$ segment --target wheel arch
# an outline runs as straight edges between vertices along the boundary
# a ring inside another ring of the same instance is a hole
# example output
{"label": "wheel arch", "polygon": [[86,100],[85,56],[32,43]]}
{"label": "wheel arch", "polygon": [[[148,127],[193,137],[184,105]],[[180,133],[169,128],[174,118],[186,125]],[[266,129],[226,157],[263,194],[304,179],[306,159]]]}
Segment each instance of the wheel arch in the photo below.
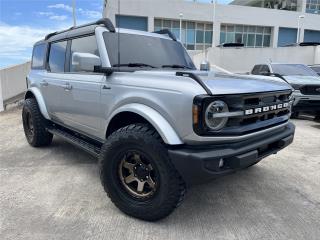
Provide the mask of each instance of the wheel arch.
{"label": "wheel arch", "polygon": [[148,123],[155,128],[165,143],[171,145],[175,145],[184,144],[174,129],[166,119],[158,112],[152,108],[148,106],[141,104],[135,103],[133,104],[129,104],[121,107],[114,111],[109,118],[108,123],[105,129],[106,137],[107,137],[114,131],[120,127],[122,127],[138,121],[140,123]]}
{"label": "wheel arch", "polygon": [[45,119],[50,120],[50,116],[49,115],[46,107],[45,102],[41,93],[37,88],[31,88],[26,91],[24,99],[26,99],[25,100],[29,98],[35,98],[38,104],[40,111],[44,118],[47,118]]}

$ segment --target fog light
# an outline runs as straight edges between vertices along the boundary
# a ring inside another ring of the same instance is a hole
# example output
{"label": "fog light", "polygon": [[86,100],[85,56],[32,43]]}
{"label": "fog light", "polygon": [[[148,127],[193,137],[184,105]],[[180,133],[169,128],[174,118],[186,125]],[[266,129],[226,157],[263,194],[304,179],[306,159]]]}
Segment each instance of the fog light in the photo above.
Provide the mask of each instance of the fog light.
{"label": "fog light", "polygon": [[224,165],[224,160],[221,158],[219,161],[219,168],[222,168]]}

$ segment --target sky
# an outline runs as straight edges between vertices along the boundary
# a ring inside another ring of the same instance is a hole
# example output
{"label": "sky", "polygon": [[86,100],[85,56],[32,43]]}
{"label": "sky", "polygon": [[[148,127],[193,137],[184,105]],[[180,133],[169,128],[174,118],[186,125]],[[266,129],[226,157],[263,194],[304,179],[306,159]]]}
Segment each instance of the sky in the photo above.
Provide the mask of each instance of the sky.
{"label": "sky", "polygon": [[[30,60],[32,51],[32,47],[35,42],[41,39],[48,33],[68,28],[73,25],[72,12],[72,0],[0,0],[0,68],[12,65],[23,63]],[[81,24],[94,21],[102,17],[103,0],[76,0],[76,10],[77,24]],[[219,3],[227,3],[231,0],[218,0]],[[210,2],[210,0],[198,0],[202,2]]]}

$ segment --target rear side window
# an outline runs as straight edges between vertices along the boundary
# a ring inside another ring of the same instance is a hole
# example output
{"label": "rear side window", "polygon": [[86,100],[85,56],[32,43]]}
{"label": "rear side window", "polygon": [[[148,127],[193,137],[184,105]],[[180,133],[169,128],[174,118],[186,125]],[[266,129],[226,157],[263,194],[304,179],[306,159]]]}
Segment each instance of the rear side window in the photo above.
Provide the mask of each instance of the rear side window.
{"label": "rear side window", "polygon": [[64,72],[65,64],[65,58],[67,45],[67,41],[62,41],[64,42],[60,42],[52,43],[50,47],[49,59],[48,68],[49,66],[49,71],[54,72]]}
{"label": "rear side window", "polygon": [[96,40],[96,38],[93,34],[93,36],[88,36],[75,39],[72,40],[71,45],[70,65],[70,71],[72,72],[76,72],[77,70],[74,66],[73,68],[72,60],[73,56],[72,58],[74,52],[83,53],[88,53],[93,54],[99,57],[99,53]]}
{"label": "rear side window", "polygon": [[258,65],[254,66],[254,67],[252,71],[252,74],[257,75],[259,75],[260,71],[261,65]]}
{"label": "rear side window", "polygon": [[260,72],[263,73],[270,73],[270,70],[268,66],[267,65],[263,65],[261,68]]}
{"label": "rear side window", "polygon": [[44,68],[44,64],[45,60],[47,46],[44,42],[43,44],[41,44],[34,46],[32,58],[32,68],[35,69],[39,69]]}

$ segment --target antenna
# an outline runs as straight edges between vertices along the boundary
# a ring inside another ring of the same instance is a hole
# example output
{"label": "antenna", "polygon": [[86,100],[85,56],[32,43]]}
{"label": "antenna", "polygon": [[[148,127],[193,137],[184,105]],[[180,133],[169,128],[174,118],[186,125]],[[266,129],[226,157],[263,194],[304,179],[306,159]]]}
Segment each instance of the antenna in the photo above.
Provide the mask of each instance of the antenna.
{"label": "antenna", "polygon": [[73,26],[76,27],[76,0],[72,0],[73,15]]}

